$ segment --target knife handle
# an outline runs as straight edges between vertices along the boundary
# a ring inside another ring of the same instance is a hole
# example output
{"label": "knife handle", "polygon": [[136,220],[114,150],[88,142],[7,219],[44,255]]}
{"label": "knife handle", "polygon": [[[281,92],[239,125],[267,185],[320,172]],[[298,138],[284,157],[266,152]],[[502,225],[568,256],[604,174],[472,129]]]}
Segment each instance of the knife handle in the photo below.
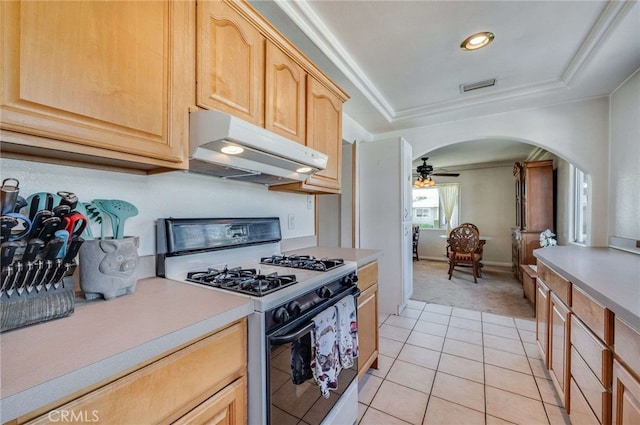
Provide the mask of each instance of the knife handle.
{"label": "knife handle", "polygon": [[36,238],[34,238],[29,240],[26,246],[25,251],[22,258],[22,262],[31,262],[35,261],[35,260],[45,244],[43,240]]}

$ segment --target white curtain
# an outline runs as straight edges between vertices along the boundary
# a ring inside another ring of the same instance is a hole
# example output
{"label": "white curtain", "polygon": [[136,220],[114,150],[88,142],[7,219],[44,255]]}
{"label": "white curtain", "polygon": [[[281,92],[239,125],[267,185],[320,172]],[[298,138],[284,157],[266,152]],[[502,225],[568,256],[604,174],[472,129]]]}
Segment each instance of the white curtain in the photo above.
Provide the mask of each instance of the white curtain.
{"label": "white curtain", "polygon": [[451,226],[451,220],[458,198],[458,184],[450,184],[448,185],[438,185],[438,193],[440,201],[441,202],[446,222],[446,234],[448,235],[452,229]]}

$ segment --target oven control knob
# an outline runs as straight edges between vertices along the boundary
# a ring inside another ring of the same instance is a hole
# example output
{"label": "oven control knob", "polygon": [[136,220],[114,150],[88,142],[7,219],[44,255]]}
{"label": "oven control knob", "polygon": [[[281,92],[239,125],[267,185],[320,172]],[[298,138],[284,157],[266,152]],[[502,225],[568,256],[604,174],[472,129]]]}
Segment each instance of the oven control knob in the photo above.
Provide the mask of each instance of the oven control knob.
{"label": "oven control knob", "polygon": [[356,283],[358,280],[357,275],[353,274],[351,274],[344,277],[343,278],[341,283],[346,286],[349,285]]}
{"label": "oven control knob", "polygon": [[293,301],[288,304],[287,309],[288,312],[291,317],[295,317],[299,315],[301,311],[301,307],[299,303],[297,301]]}
{"label": "oven control knob", "polygon": [[331,297],[332,296],[332,292],[331,291],[328,287],[324,286],[320,288],[316,291],[316,292],[319,297],[323,299],[327,299]]}
{"label": "oven control knob", "polygon": [[273,318],[275,322],[279,324],[282,323],[286,322],[290,318],[289,313],[285,307],[278,307],[273,314]]}

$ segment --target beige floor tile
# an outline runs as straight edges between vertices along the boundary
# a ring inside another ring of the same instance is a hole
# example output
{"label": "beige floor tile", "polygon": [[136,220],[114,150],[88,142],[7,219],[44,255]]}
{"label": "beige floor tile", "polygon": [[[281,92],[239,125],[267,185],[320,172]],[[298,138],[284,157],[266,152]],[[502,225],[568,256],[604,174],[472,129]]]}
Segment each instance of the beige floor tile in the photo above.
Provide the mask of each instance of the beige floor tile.
{"label": "beige floor tile", "polygon": [[419,320],[418,321],[412,330],[421,332],[444,337],[447,333],[448,326],[431,322]]}
{"label": "beige floor tile", "polygon": [[509,421],[489,415],[487,415],[486,418],[486,424],[489,425],[510,425],[515,423]]}
{"label": "beige floor tile", "polygon": [[481,312],[480,311],[470,310],[471,309],[460,308],[454,307],[451,315],[457,317],[469,319],[474,320],[481,320],[482,316]]}
{"label": "beige floor tile", "polygon": [[476,331],[482,331],[482,322],[478,320],[474,320],[466,319],[458,317],[453,317],[452,315],[449,325],[454,327],[466,329]]}
{"label": "beige floor tile", "polygon": [[411,330],[414,326],[417,321],[417,318],[404,317],[395,315],[391,315],[386,321],[385,324],[386,324]]}
{"label": "beige floor tile", "polygon": [[385,378],[392,365],[395,359],[395,358],[380,354],[378,356],[378,369],[370,368],[368,372],[375,376],[382,377],[380,378]]}
{"label": "beige floor tile", "polygon": [[356,423],[359,423],[363,417],[368,407],[368,406],[362,403],[358,403],[358,415]]}
{"label": "beige floor tile", "polygon": [[483,333],[486,335],[492,335],[515,340],[520,341],[520,335],[515,327],[509,327],[501,325],[490,323],[483,322]]}
{"label": "beige floor tile", "polygon": [[526,355],[523,345],[521,341],[488,334],[484,334],[484,346],[524,356]]}
{"label": "beige floor tile", "polygon": [[416,390],[428,394],[430,393],[435,375],[435,371],[421,366],[399,360],[397,360],[391,368],[386,378],[386,380],[397,383]]}
{"label": "beige floor tile", "polygon": [[536,400],[513,393],[488,386],[486,388],[487,410],[487,414],[516,423],[529,425],[548,424],[545,410],[541,401]]}
{"label": "beige floor tile", "polygon": [[482,319],[484,323],[489,323],[496,324],[504,326],[515,327],[516,325],[513,317],[498,315],[492,313],[484,312],[482,314]]}
{"label": "beige floor tile", "polygon": [[434,312],[447,315],[450,315],[452,311],[452,307],[437,304],[427,303],[424,308],[423,310],[429,312]]}
{"label": "beige floor tile", "polygon": [[484,347],[484,353],[485,355],[484,360],[486,364],[494,365],[526,374],[531,375],[532,373],[528,360],[525,356],[511,353],[487,347]]}
{"label": "beige floor tile", "polygon": [[480,383],[484,383],[484,366],[482,362],[472,360],[444,353],[441,356],[438,366],[438,371],[442,372],[462,378],[468,379]]}
{"label": "beige floor tile", "polygon": [[425,333],[420,332],[412,331],[409,337],[406,342],[410,344],[438,351],[441,351],[444,343],[444,337],[432,335]]}
{"label": "beige floor tile", "polygon": [[423,425],[451,425],[455,424],[476,425],[485,425],[485,417],[484,413],[432,396],[429,401]]}
{"label": "beige floor tile", "polygon": [[421,315],[422,311],[421,309],[415,309],[407,307],[399,314],[400,317],[404,317],[416,319]]}
{"label": "beige floor tile", "polygon": [[427,405],[428,395],[423,393],[389,381],[384,381],[371,403],[371,407],[412,424],[422,424]]}
{"label": "beige floor tile", "polygon": [[483,347],[478,345],[456,340],[452,339],[446,338],[443,348],[443,352],[454,355],[478,361],[483,361]]}
{"label": "beige floor tile", "polygon": [[380,326],[386,321],[386,319],[391,315],[383,313],[379,313],[378,316],[379,327]]}
{"label": "beige floor tile", "polygon": [[414,300],[410,299],[407,303],[407,307],[412,309],[423,310],[427,303],[422,301]]}
{"label": "beige floor tile", "polygon": [[485,364],[485,373],[486,385],[508,391],[537,400],[541,400],[541,399],[535,379],[532,375],[518,372],[487,364]]}
{"label": "beige floor tile", "polygon": [[431,369],[436,371],[440,356],[440,352],[408,344],[406,344],[396,359],[411,363]]}
{"label": "beige floor tile", "polygon": [[465,379],[446,374],[441,372],[437,372],[434,384],[432,391],[432,395],[445,400],[468,407],[477,411],[484,412],[485,405],[484,392],[484,385]]}
{"label": "beige floor tile", "polygon": [[365,374],[362,379],[358,383],[358,398],[359,402],[368,405],[370,404],[383,381],[383,379],[369,374]]}
{"label": "beige floor tile", "polygon": [[536,341],[536,336],[535,331],[531,331],[519,329],[518,331],[520,335],[520,339],[524,342],[531,343],[535,343]]}
{"label": "beige floor tile", "polygon": [[399,327],[388,324],[390,317],[385,324],[379,327],[379,336],[401,342],[405,342],[412,330],[408,329]]}
{"label": "beige floor tile", "polygon": [[536,328],[536,324],[535,319],[530,319],[532,320],[520,318],[514,318],[515,323],[517,328],[523,330],[531,331],[535,332]]}
{"label": "beige floor tile", "polygon": [[395,358],[401,350],[404,343],[383,337],[379,337],[379,353],[390,357]]}
{"label": "beige floor tile", "polygon": [[418,320],[432,322],[444,325],[448,325],[450,319],[449,315],[442,314],[434,312],[428,311],[425,309]]}
{"label": "beige floor tile", "polygon": [[527,357],[540,359],[542,358],[542,354],[539,347],[536,343],[523,342],[523,344]]}
{"label": "beige floor tile", "polygon": [[483,336],[481,332],[474,331],[466,329],[459,328],[453,327],[449,327],[446,336],[448,338],[475,344],[479,345],[483,345]]}
{"label": "beige floor tile", "polygon": [[543,379],[545,378],[535,377],[536,382],[543,401],[545,404],[549,404],[557,406],[563,406],[563,402],[556,390],[551,380]]}
{"label": "beige floor tile", "polygon": [[551,376],[548,370],[545,365],[543,358],[528,358],[534,376],[550,380]]}
{"label": "beige floor tile", "polygon": [[[571,425],[570,419],[565,409],[564,408],[544,403],[544,406],[546,410],[549,422],[550,425]],[[581,425],[579,424],[573,424],[576,425]]]}
{"label": "beige floor tile", "polygon": [[373,408],[369,407],[366,411],[359,425],[405,425],[408,423],[385,413],[379,411]]}

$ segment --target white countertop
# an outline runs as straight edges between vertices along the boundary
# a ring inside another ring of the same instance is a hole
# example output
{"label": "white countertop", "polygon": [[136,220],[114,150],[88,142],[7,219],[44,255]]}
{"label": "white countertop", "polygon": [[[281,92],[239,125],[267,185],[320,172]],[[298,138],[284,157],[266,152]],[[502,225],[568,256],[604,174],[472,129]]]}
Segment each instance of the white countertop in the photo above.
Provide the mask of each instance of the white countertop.
{"label": "white countertop", "polygon": [[640,255],[609,248],[601,248],[573,246],[556,246],[537,249],[532,252],[536,257],[570,282],[576,285],[635,329],[640,331]]}
{"label": "white countertop", "polygon": [[253,312],[253,301],[247,298],[160,278],[149,278],[138,281],[136,293],[119,297],[110,301],[76,299],[75,311],[70,316],[0,334],[0,424],[13,419],[108,378],[220,328]]}

